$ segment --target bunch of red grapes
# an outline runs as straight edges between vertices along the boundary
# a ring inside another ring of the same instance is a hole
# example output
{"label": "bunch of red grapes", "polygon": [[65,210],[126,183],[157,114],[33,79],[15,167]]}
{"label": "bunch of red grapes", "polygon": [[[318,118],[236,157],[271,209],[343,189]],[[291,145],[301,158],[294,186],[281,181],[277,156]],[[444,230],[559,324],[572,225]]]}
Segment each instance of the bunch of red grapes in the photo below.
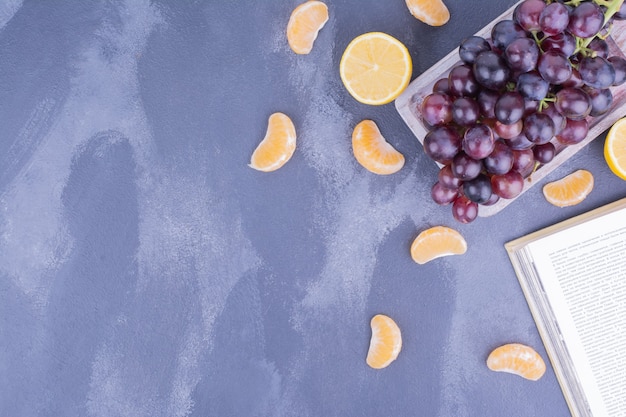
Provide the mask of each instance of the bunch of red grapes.
{"label": "bunch of red grapes", "polygon": [[477,218],[479,205],[493,205],[500,199],[513,199],[521,193],[525,179],[541,164],[549,163],[555,156],[558,147],[579,143],[587,136],[590,118],[600,116],[609,110],[614,98],[610,88],[626,82],[626,59],[609,55],[608,37],[614,20],[626,18],[624,0],[563,1],[525,0],[515,8],[512,20],[503,20],[494,25],[489,40],[474,35],[462,41],[459,48],[461,64],[451,69],[448,76],[435,82],[431,94],[424,98],[419,110],[429,130],[423,141],[424,150],[429,157],[443,165],[431,193],[433,200],[440,205],[451,204],[454,218],[464,224]]}

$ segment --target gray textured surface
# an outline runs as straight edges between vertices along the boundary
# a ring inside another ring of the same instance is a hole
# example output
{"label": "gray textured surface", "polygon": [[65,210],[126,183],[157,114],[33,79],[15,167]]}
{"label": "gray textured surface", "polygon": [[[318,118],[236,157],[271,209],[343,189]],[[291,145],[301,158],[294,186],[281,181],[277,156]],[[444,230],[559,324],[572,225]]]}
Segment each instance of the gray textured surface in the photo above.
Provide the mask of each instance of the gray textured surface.
{"label": "gray textured surface", "polygon": [[[609,173],[602,156],[602,136],[547,178],[553,180],[583,166],[593,172],[597,186],[580,206],[558,210],[544,201],[539,185],[499,215],[466,226],[455,223],[448,210],[431,203],[428,192],[437,172],[390,104],[379,108],[357,104],[344,90],[336,70],[344,47],[357,34],[378,29],[394,35],[410,47],[415,77],[512,4],[514,0],[447,0],[453,19],[443,28],[431,28],[410,17],[402,0],[328,1],[331,17],[309,56],[295,56],[285,43],[284,28],[296,1],[37,1],[3,0],[0,11],[0,416],[545,416],[569,416],[552,369],[538,383],[488,371],[484,359],[495,346],[512,341],[529,344],[547,357],[503,247],[506,241],[626,195],[626,183]],[[376,120],[387,139],[407,156],[406,166],[396,175],[381,178],[363,170],[351,156],[351,127],[366,117]],[[279,110],[291,115],[299,134],[296,155],[280,171],[264,175],[247,167],[248,159],[265,132],[268,115]],[[441,259],[423,266],[413,263],[407,251],[417,232],[439,223],[460,229],[470,246],[466,255]],[[378,312],[393,316],[403,331],[404,347],[397,361],[381,372],[367,368],[364,360],[370,338],[369,319]]]}

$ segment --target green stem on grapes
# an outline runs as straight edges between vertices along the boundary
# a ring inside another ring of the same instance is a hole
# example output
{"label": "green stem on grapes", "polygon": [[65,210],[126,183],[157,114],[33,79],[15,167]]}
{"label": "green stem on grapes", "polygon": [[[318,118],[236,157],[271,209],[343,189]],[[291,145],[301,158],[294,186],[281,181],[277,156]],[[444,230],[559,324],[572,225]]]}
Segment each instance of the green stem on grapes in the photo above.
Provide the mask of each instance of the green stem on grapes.
{"label": "green stem on grapes", "polygon": [[543,39],[539,39],[537,32],[538,31],[531,31],[531,35],[532,35],[535,41],[539,48],[541,48],[541,44],[543,40],[545,37]]}
{"label": "green stem on grapes", "polygon": [[540,166],[542,164],[539,162],[535,161],[535,163],[532,171],[531,174],[535,173]]}
{"label": "green stem on grapes", "polygon": [[553,103],[556,102],[556,97],[551,95],[546,97],[539,102],[539,112],[543,111],[543,110],[549,106],[549,103]]}

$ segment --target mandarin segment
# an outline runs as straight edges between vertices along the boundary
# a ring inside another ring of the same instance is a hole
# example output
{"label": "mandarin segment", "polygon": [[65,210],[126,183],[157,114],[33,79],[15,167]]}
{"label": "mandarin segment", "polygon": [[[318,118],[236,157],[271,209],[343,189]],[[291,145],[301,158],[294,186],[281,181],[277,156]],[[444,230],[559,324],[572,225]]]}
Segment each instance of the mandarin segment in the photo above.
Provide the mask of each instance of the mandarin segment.
{"label": "mandarin segment", "polygon": [[287,27],[287,38],[290,48],[297,54],[307,54],[311,52],[314,43],[317,38],[319,32],[328,20],[329,16],[328,12],[328,8],[325,3],[315,0],[310,0],[301,4],[294,9],[290,17]]}
{"label": "mandarin segment", "polygon": [[406,0],[406,5],[413,16],[419,20],[431,26],[441,26],[448,22],[450,18],[450,13],[447,7],[442,0]]}
{"label": "mandarin segment", "polygon": [[282,113],[274,113],[269,117],[267,130],[264,138],[258,145],[252,155],[249,166],[254,169],[265,172],[275,171],[284,165],[292,156],[296,147],[296,132],[294,124],[288,116]]}
{"label": "mandarin segment", "polygon": [[581,169],[574,172],[558,180],[546,184],[543,189],[543,194],[548,202],[558,207],[566,207],[576,205],[583,201],[592,190],[594,186],[594,177],[589,171]]}
{"label": "mandarin segment", "polygon": [[359,102],[372,105],[381,105],[389,103],[399,96],[408,85],[412,74],[412,62],[411,57],[405,45],[395,38],[382,32],[370,32],[359,36],[350,42],[343,54],[340,63],[340,75],[344,85],[350,94]]}
{"label": "mandarin segment", "polygon": [[626,118],[623,118],[614,123],[607,134],[604,149],[604,156],[607,163],[612,172],[619,177],[626,180]]}
{"label": "mandarin segment", "polygon": [[511,343],[499,347],[493,350],[488,357],[487,362],[488,368],[493,371],[511,373],[533,381],[540,379],[544,374],[546,370],[546,366],[541,356],[532,347],[517,343]]}
{"label": "mandarin segment", "polygon": [[371,172],[381,175],[389,175],[397,172],[404,166],[405,160],[404,156],[385,140],[376,123],[370,120],[364,120],[355,126],[352,136],[352,143],[353,153],[357,161],[364,167]]}
{"label": "mandarin segment", "polygon": [[423,231],[416,237],[411,246],[410,250],[412,259],[419,264],[424,264],[436,258],[453,255],[459,255],[464,254],[467,250],[467,243],[461,234],[457,231],[451,228],[443,226],[435,226]]}
{"label": "mandarin segment", "polygon": [[366,359],[366,363],[371,367],[375,369],[381,369],[386,367],[398,357],[402,347],[402,340],[400,328],[396,324],[393,319],[385,315],[379,314],[373,317],[370,322],[372,334],[368,353]]}

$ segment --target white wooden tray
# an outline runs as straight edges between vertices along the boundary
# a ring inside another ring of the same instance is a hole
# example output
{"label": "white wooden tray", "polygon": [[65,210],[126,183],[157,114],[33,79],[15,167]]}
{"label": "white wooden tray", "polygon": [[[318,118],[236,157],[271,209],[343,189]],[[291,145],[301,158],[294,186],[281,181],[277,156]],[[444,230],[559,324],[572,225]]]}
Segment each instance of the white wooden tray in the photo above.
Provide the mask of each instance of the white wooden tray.
{"label": "white wooden tray", "polygon": [[[406,90],[395,101],[396,109],[414,134],[421,143],[428,132],[419,113],[419,109],[424,98],[432,92],[432,87],[437,80],[447,76],[451,68],[461,64],[458,47],[410,83]],[[553,140],[557,150],[557,154],[551,162],[541,166],[525,180],[522,194],[594,139],[600,135],[619,119],[626,116],[626,83],[618,87],[611,87],[613,94],[613,102],[610,110],[602,116],[588,118],[589,124],[589,132],[585,140],[575,145],[564,146]],[[607,40],[610,50],[610,54],[625,57],[624,52],[626,48],[626,21],[615,21],[611,36]],[[497,203],[491,206],[479,206],[479,216],[484,217],[494,215],[516,199],[500,199]],[[488,39],[494,25],[501,20],[510,19],[518,2],[475,34]],[[437,178],[433,178],[433,184]]]}

